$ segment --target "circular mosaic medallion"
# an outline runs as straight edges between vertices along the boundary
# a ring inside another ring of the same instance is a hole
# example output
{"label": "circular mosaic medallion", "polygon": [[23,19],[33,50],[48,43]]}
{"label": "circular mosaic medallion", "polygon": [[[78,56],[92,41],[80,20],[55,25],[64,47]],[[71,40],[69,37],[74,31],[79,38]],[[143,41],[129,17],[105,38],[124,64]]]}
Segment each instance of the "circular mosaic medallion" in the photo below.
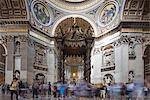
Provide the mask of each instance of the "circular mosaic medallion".
{"label": "circular mosaic medallion", "polygon": [[118,3],[114,2],[107,2],[105,5],[98,10],[97,15],[98,24],[103,27],[111,23],[115,18],[118,12],[119,8]]}
{"label": "circular mosaic medallion", "polygon": [[50,25],[51,21],[50,11],[47,6],[43,3],[39,1],[34,1],[33,3],[32,1],[31,9],[34,16],[37,21],[41,24],[45,26],[46,26]]}

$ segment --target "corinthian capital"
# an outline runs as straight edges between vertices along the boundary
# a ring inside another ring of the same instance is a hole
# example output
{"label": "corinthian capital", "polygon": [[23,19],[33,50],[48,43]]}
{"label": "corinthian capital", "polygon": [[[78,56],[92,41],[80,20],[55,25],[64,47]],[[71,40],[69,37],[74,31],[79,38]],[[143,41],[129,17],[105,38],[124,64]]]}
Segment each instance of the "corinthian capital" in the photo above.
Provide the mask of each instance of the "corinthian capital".
{"label": "corinthian capital", "polygon": [[21,41],[21,42],[25,42],[28,41],[28,36],[24,35],[20,35],[19,37]]}
{"label": "corinthian capital", "polygon": [[14,40],[14,36],[10,35],[3,35],[2,38],[2,40],[4,43],[9,42],[13,42]]}
{"label": "corinthian capital", "polygon": [[129,42],[129,37],[126,35],[122,35],[122,36],[112,44],[115,46],[119,46],[123,44],[128,44]]}

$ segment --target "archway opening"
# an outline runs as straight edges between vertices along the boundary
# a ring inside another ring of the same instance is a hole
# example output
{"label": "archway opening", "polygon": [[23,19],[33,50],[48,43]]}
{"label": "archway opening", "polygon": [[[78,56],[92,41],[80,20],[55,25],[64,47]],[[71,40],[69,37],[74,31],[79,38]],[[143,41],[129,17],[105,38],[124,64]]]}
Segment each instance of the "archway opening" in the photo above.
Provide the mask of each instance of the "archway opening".
{"label": "archway opening", "polygon": [[144,55],[144,78],[148,81],[150,82],[150,45],[148,46],[147,47],[145,50]]}
{"label": "archway opening", "polygon": [[83,78],[89,82],[90,82],[90,75],[91,71],[90,62],[90,58],[91,50],[93,46],[93,42],[94,40],[93,36],[94,32],[93,28],[90,23],[83,19],[78,17],[71,17],[69,18],[68,18],[59,23],[57,27],[56,26],[55,35],[56,43],[55,43],[58,49],[59,54],[59,57],[58,79],[64,82],[66,81],[68,82],[77,81]]}
{"label": "archway opening", "polygon": [[4,47],[0,44],[0,84],[5,83],[5,59],[6,61],[5,55],[5,51]]}

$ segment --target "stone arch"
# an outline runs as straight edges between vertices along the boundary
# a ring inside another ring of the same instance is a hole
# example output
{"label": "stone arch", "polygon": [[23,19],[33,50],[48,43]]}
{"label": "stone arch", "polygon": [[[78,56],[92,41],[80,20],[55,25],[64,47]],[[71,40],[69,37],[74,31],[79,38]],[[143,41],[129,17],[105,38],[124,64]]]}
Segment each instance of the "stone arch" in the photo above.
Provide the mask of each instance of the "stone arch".
{"label": "stone arch", "polygon": [[94,37],[98,35],[97,32],[97,28],[94,22],[95,21],[93,21],[89,18],[85,16],[81,15],[73,14],[70,15],[61,17],[60,19],[55,22],[57,23],[54,23],[54,25],[52,29],[52,36],[55,36],[55,31],[58,25],[63,21],[68,18],[75,17],[81,18],[89,23],[92,27],[94,31],[93,37]]}
{"label": "stone arch", "polygon": [[145,50],[144,53],[143,57],[144,63],[144,78],[149,81],[150,81],[150,45],[148,45]]}
{"label": "stone arch", "polygon": [[6,69],[7,64],[6,63],[6,49],[4,45],[5,44],[1,44],[0,42],[0,83],[5,83],[5,79]]}

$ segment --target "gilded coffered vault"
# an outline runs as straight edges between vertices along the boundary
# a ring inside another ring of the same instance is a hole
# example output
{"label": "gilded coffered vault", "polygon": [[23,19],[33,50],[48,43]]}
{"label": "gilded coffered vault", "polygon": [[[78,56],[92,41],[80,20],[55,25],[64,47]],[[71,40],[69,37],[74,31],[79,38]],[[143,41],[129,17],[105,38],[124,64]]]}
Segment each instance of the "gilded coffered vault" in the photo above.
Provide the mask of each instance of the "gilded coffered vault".
{"label": "gilded coffered vault", "polygon": [[126,0],[124,7],[123,16],[122,14],[123,18],[123,21],[139,21],[144,22],[142,21],[146,22],[144,21],[150,21],[150,16],[149,18],[150,14],[150,8],[149,3],[150,5],[149,0]]}
{"label": "gilded coffered vault", "polygon": [[20,19],[24,20],[22,19],[27,19],[27,12],[28,14],[26,4],[26,0],[0,0],[0,19],[4,19],[2,20],[8,19],[6,20],[11,19],[17,20],[19,19],[22,20]]}

